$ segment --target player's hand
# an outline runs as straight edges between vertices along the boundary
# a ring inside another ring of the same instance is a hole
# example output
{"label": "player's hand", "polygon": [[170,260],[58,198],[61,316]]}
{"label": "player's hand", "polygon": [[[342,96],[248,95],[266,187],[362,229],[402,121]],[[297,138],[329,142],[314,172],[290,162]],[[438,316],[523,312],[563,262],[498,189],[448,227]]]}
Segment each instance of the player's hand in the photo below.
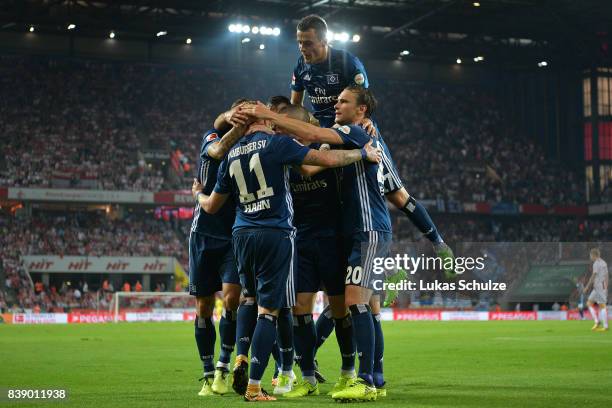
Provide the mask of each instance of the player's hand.
{"label": "player's hand", "polygon": [[360,125],[368,134],[370,137],[374,137],[378,135],[377,129],[376,128],[372,120],[368,118],[364,118],[361,122]]}
{"label": "player's hand", "polygon": [[258,101],[256,105],[248,104],[250,105],[241,106],[239,110],[243,113],[250,117],[258,119],[269,120],[274,118],[274,113],[265,105],[259,101]]}
{"label": "player's hand", "polygon": [[196,196],[198,193],[203,191],[203,186],[198,180],[194,178],[192,186],[192,195],[195,201]]}
{"label": "player's hand", "polygon": [[371,140],[370,139],[369,143],[364,146],[367,155],[366,158],[368,161],[376,163],[380,163],[382,159],[382,152],[380,148],[376,147],[373,146],[373,141]]}
{"label": "player's hand", "polygon": [[245,104],[241,104],[224,113],[224,117],[226,122],[235,127],[245,126],[249,122],[249,117],[243,112],[239,109]]}
{"label": "player's hand", "polygon": [[329,144],[325,143],[323,144],[321,144],[319,148],[319,151],[327,151],[331,150],[331,148]]}

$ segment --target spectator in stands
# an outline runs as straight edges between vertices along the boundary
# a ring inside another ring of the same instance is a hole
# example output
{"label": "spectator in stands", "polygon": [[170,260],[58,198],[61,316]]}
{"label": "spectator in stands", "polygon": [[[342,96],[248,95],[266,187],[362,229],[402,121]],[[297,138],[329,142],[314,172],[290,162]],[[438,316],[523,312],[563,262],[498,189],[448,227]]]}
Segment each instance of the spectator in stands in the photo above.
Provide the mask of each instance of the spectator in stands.
{"label": "spectator in stands", "polygon": [[137,280],[134,288],[135,290],[135,292],[142,292],[143,288],[143,287],[139,280]]}

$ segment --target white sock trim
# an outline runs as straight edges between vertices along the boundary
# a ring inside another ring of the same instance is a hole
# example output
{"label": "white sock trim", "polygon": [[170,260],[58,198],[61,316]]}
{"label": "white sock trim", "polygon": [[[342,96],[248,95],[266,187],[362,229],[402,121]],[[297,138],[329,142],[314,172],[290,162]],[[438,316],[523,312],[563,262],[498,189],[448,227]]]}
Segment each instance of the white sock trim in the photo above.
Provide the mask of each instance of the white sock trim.
{"label": "white sock trim", "polygon": [[315,376],[303,376],[303,379],[307,382],[314,386],[317,384],[317,381]]}
{"label": "white sock trim", "polygon": [[353,368],[353,370],[341,370],[341,376],[346,377],[354,377],[356,376],[356,372]]}

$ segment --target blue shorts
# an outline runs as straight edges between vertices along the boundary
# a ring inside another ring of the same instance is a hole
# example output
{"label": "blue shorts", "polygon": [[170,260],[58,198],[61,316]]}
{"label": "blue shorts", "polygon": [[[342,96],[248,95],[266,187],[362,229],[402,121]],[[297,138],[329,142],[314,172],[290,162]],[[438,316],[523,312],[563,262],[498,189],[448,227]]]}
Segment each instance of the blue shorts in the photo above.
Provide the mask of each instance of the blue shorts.
{"label": "blue shorts", "polygon": [[400,178],[399,173],[391,156],[391,154],[386,144],[381,139],[380,143],[382,150],[382,171],[384,182],[384,195],[389,194],[394,192],[402,188],[403,184]]}
{"label": "blue shorts", "polygon": [[298,239],[296,241],[298,259],[296,293],[315,293],[320,290],[324,289],[328,296],[344,295],[344,274],[345,266],[342,260],[342,244],[338,237],[333,237]]}
{"label": "blue shorts", "polygon": [[200,297],[210,296],[222,289],[222,283],[240,284],[240,282],[235,262],[230,240],[222,240],[192,231],[189,240],[189,294]]}
{"label": "blue shorts", "polygon": [[233,235],[233,247],[241,283],[247,293],[255,294],[257,305],[271,309],[278,309],[282,307],[291,307],[295,305],[294,271],[296,258],[295,253],[294,233],[278,229],[268,228],[249,228],[236,231]]}
{"label": "blue shorts", "polygon": [[382,284],[380,282],[375,285],[375,281],[383,281],[385,280],[384,270],[379,270],[375,264],[375,259],[389,256],[392,239],[392,234],[388,232],[371,231],[355,233],[349,237],[345,237],[345,257],[348,261],[346,266],[345,281],[345,285],[354,285],[374,290]]}

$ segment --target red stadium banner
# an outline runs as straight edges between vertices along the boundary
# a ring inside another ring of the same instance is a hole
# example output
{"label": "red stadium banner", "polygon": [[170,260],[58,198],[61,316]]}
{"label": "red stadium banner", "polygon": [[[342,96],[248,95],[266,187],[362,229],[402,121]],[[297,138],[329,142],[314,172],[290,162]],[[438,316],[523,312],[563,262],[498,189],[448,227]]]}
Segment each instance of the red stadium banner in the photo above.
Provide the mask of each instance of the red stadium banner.
{"label": "red stadium banner", "polygon": [[[567,311],[567,320],[582,320],[581,316],[579,311],[575,309]],[[584,319],[588,320],[592,320],[592,316],[589,310],[585,309],[583,313]],[[610,316],[611,312],[609,312]]]}
{"label": "red stadium banner", "polygon": [[183,312],[183,321],[192,321],[195,319],[196,315],[195,311],[193,312]]}
{"label": "red stadium banner", "polygon": [[441,320],[440,313],[442,313],[438,310],[418,310],[412,309],[408,310],[404,309],[393,309],[393,320],[430,320],[432,321]]}
{"label": "red stadium banner", "polygon": [[480,202],[476,203],[463,203],[463,206],[464,212],[472,212],[486,214],[490,214],[491,212],[491,204],[484,202]]}
{"label": "red stadium banner", "polygon": [[553,207],[552,212],[557,215],[579,215],[584,216],[588,215],[588,207],[586,206],[561,205],[558,205]]}
{"label": "red stadium banner", "polygon": [[155,204],[168,205],[183,205],[187,204],[190,205],[194,204],[194,200],[192,196],[191,192],[185,190],[183,191],[172,191],[158,192],[153,194]]}
{"label": "red stadium banner", "polygon": [[548,213],[548,209],[545,205],[537,204],[521,204],[519,208],[519,212],[522,214],[546,214]]}
{"label": "red stadium banner", "polygon": [[537,320],[537,312],[489,312],[488,320]]}
{"label": "red stadium banner", "polygon": [[[114,322],[114,314],[110,312],[73,312],[68,314],[68,323],[99,323]],[[125,313],[120,313],[118,317],[118,321],[125,321]]]}

